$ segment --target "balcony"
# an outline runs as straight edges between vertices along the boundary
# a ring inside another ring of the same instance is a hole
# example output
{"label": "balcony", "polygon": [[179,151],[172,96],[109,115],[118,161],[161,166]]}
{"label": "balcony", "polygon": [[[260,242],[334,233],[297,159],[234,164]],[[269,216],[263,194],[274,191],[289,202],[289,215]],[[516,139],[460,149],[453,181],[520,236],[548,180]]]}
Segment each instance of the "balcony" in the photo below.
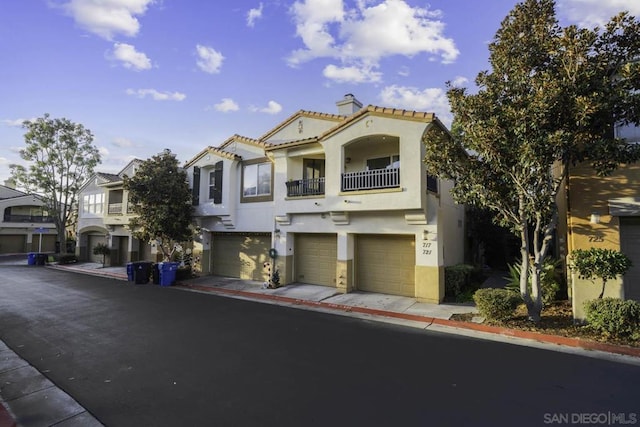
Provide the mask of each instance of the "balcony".
{"label": "balcony", "polygon": [[365,171],[351,172],[342,174],[342,180],[341,191],[345,192],[352,191],[372,190],[377,189],[394,188],[400,186],[400,168],[388,168],[386,169],[377,169]]}
{"label": "balcony", "polygon": [[121,215],[123,212],[123,207],[122,203],[112,203],[108,205],[108,214],[111,215]]}
{"label": "balcony", "polygon": [[325,178],[323,177],[321,178],[294,180],[286,182],[287,190],[287,197],[298,197],[320,195],[325,195]]}
{"label": "balcony", "polygon": [[53,217],[49,216],[35,215],[18,215],[4,214],[4,222],[27,223],[54,223]]}

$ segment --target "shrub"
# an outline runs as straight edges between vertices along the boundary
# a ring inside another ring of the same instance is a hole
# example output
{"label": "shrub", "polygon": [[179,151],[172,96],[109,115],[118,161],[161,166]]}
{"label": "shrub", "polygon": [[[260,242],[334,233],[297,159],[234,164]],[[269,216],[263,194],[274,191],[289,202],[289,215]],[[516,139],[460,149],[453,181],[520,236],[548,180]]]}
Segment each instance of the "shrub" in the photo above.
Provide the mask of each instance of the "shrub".
{"label": "shrub", "polygon": [[457,298],[462,292],[470,286],[475,268],[471,265],[463,264],[459,264],[453,266],[445,267],[445,295],[449,297]]}
{"label": "shrub", "polygon": [[520,295],[510,290],[505,289],[485,288],[476,291],[473,297],[475,303],[478,310],[482,316],[489,320],[505,320],[512,316],[515,310],[522,301]]}
{"label": "shrub", "polygon": [[602,283],[601,291],[598,298],[601,299],[604,294],[607,281],[615,279],[619,276],[623,276],[632,265],[631,260],[624,254],[618,251],[610,249],[596,248],[593,247],[587,250],[578,249],[573,251],[570,255],[570,267],[577,272],[581,279],[589,279],[593,280],[597,278],[601,279]]}
{"label": "shrub", "polygon": [[57,262],[62,265],[76,263],[78,260],[76,255],[67,253],[68,254],[60,254],[56,256],[57,258]]}
{"label": "shrub", "polygon": [[193,276],[191,267],[189,266],[180,266],[176,271],[176,281],[189,279]]}
{"label": "shrub", "polygon": [[[556,295],[560,289],[560,284],[556,270],[561,260],[555,260],[548,258],[544,260],[540,278],[540,289],[543,305],[547,305],[556,300]],[[509,273],[509,277],[505,278],[509,280],[509,282],[505,287],[506,288],[520,294],[520,275],[521,265],[519,264],[508,265]],[[529,295],[531,295],[531,273],[530,271],[528,285]]]}
{"label": "shrub", "polygon": [[96,255],[102,255],[102,261],[103,267],[105,264],[106,256],[110,255],[110,249],[107,245],[102,243],[98,243],[93,249],[93,254]]}
{"label": "shrub", "polygon": [[586,321],[590,327],[608,337],[640,339],[640,303],[632,300],[624,300],[607,297],[607,298],[591,300],[584,303],[586,314]]}

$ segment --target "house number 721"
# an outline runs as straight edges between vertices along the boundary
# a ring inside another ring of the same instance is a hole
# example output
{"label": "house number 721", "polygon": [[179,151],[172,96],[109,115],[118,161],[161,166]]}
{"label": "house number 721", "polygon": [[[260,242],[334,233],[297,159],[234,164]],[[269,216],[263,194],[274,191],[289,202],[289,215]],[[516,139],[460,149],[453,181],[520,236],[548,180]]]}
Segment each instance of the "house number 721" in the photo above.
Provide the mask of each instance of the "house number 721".
{"label": "house number 721", "polygon": [[430,248],[432,244],[428,242],[423,242],[422,245],[423,251],[423,255],[429,255],[433,252],[429,249],[426,248]]}

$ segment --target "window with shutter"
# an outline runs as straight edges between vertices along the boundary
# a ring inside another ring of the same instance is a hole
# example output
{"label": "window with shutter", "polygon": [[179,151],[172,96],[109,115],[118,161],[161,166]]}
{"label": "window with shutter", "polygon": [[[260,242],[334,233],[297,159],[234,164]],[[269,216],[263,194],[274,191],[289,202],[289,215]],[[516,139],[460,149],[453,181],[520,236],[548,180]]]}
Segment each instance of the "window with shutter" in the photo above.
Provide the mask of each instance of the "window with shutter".
{"label": "window with shutter", "polygon": [[223,162],[219,160],[214,167],[213,171],[210,172],[209,177],[209,199],[212,199],[214,204],[222,204],[222,194],[223,166]]}
{"label": "window with shutter", "polygon": [[192,197],[192,205],[195,206],[199,205],[200,182],[200,168],[196,166],[195,165],[193,172],[193,176]]}

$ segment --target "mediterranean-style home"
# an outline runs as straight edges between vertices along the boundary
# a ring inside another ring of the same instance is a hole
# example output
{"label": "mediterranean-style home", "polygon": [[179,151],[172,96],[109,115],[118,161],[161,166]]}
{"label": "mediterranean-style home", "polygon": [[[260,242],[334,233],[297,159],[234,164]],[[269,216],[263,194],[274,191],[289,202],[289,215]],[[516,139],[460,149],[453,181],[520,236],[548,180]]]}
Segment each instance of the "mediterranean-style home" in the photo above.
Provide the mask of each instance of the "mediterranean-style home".
{"label": "mediterranean-style home", "polygon": [[54,252],[56,248],[57,234],[53,219],[47,212],[43,202],[39,196],[25,193],[16,189],[11,181],[7,181],[4,185],[0,185],[0,208],[3,214],[0,224],[0,254],[36,252]]}
{"label": "mediterranean-style home", "polygon": [[273,269],[278,271],[280,284],[307,283],[334,287],[342,293],[358,290],[408,296],[427,302],[441,302],[444,296],[444,267],[464,261],[464,207],[453,202],[449,193],[452,183],[430,176],[424,165],[423,133],[432,126],[444,127],[434,114],[373,106],[364,107],[353,95],[349,94],[337,103],[337,114],[300,110],[257,139],[234,135],[218,146],[205,148],[185,165],[193,192],[196,220],[201,230],[194,247],[202,273],[262,281],[268,281]]}
{"label": "mediterranean-style home", "polygon": [[[634,265],[621,279],[607,281],[604,296],[640,301],[640,164],[621,165],[621,166],[609,176],[599,178],[588,164],[581,164],[571,169],[563,199],[567,203],[560,203],[560,222],[558,232],[560,253],[567,256],[574,250],[595,247],[619,250],[628,256]],[[568,270],[568,286],[573,305],[574,317],[578,319],[584,319],[584,301],[597,298],[601,288],[601,282],[580,279],[576,273]],[[617,136],[625,139],[630,143],[640,143],[640,128],[631,126],[616,128]]]}
{"label": "mediterranean-style home", "polygon": [[112,266],[124,265],[130,261],[147,260],[156,260],[157,252],[148,242],[142,242],[135,238],[127,227],[131,215],[128,202],[128,193],[123,187],[124,176],[134,176],[136,168],[142,161],[138,159],[134,159],[117,174],[97,172],[83,184],[78,195],[78,225],[76,249],[76,254],[80,260],[98,262],[102,262],[102,255],[93,255],[93,248],[99,244],[106,244],[110,249],[110,254],[107,258],[106,264]]}

